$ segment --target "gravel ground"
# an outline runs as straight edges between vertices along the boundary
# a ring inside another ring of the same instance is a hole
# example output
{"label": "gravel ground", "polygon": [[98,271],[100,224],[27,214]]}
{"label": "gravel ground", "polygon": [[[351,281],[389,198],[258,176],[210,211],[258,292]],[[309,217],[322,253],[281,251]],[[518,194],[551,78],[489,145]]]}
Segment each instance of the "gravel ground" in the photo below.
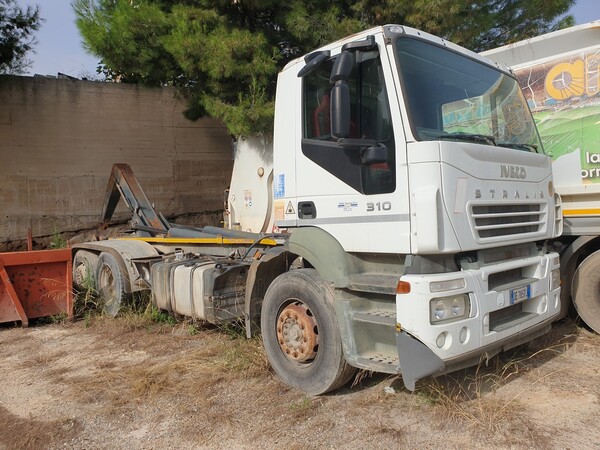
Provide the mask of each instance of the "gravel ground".
{"label": "gravel ground", "polygon": [[486,367],[475,368],[419,382],[415,394],[404,390],[400,378],[362,373],[355,385],[321,397],[308,397],[279,383],[270,371],[258,339],[247,341],[232,329],[199,328],[190,324],[156,324],[132,315],[115,319],[93,318],[70,323],[40,324],[29,328],[1,327],[0,337],[0,449],[41,448],[97,449],[268,448],[432,448],[600,448],[600,407],[597,401],[600,389],[600,337],[567,320],[554,325],[552,332],[514,353],[496,358]]}

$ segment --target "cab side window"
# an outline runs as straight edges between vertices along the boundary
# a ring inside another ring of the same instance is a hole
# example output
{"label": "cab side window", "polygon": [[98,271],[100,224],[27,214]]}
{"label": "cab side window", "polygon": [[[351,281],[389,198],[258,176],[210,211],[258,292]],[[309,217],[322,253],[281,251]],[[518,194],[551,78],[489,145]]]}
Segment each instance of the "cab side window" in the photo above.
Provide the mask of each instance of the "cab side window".
{"label": "cab side window", "polygon": [[322,140],[333,140],[330,131],[330,94],[331,86],[329,80],[330,75],[333,65],[333,59],[324,62],[324,63],[313,72],[305,77],[304,81],[303,96],[304,124],[304,138]]}
{"label": "cab side window", "polygon": [[395,147],[388,99],[378,50],[354,53],[354,66],[348,83],[351,100],[350,138],[361,139],[373,139],[387,147],[388,159],[385,163],[366,165],[361,162],[359,149],[344,149],[336,144],[337,140],[331,135],[330,118],[330,93],[332,86],[329,79],[334,59],[327,60],[303,79],[303,138],[302,145],[303,153],[310,159],[338,178],[358,191],[368,195],[394,192],[396,183],[395,176]]}

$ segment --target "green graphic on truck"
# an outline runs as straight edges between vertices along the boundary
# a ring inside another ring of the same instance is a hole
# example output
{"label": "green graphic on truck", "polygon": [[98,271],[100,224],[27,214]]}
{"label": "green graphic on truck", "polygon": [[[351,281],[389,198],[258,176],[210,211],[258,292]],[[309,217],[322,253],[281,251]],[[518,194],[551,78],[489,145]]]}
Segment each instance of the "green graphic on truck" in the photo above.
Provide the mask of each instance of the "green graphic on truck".
{"label": "green graphic on truck", "polygon": [[[596,50],[574,54],[566,58],[561,58],[515,70],[517,77],[532,111],[546,152],[556,160],[562,157],[570,160],[568,165],[581,164],[581,183],[600,183],[600,53]],[[567,157],[574,152],[578,152],[579,158]]]}

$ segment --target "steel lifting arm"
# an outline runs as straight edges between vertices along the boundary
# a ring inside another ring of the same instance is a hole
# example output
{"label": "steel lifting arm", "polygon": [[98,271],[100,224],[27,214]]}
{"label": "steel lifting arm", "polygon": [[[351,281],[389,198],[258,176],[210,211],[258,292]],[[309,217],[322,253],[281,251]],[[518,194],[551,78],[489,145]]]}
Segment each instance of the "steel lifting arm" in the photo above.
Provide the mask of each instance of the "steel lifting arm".
{"label": "steel lifting arm", "polygon": [[137,226],[142,230],[146,231],[152,234],[166,234],[171,227],[168,221],[159,213],[157,213],[143,191],[130,166],[126,164],[114,164],[108,184],[106,192],[102,215],[102,223],[105,228],[107,226],[116,208],[120,197],[124,200],[133,215],[132,221],[134,228]]}

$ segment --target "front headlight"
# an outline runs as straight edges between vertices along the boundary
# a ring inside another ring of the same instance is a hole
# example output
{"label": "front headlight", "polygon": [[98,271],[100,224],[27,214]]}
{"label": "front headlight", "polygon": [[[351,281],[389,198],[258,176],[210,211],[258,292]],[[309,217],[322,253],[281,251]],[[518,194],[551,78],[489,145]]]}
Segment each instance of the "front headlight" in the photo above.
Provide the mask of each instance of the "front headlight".
{"label": "front headlight", "polygon": [[430,301],[430,323],[434,324],[456,320],[468,317],[470,313],[470,302],[468,294],[461,294],[453,296],[441,298],[435,298]]}

